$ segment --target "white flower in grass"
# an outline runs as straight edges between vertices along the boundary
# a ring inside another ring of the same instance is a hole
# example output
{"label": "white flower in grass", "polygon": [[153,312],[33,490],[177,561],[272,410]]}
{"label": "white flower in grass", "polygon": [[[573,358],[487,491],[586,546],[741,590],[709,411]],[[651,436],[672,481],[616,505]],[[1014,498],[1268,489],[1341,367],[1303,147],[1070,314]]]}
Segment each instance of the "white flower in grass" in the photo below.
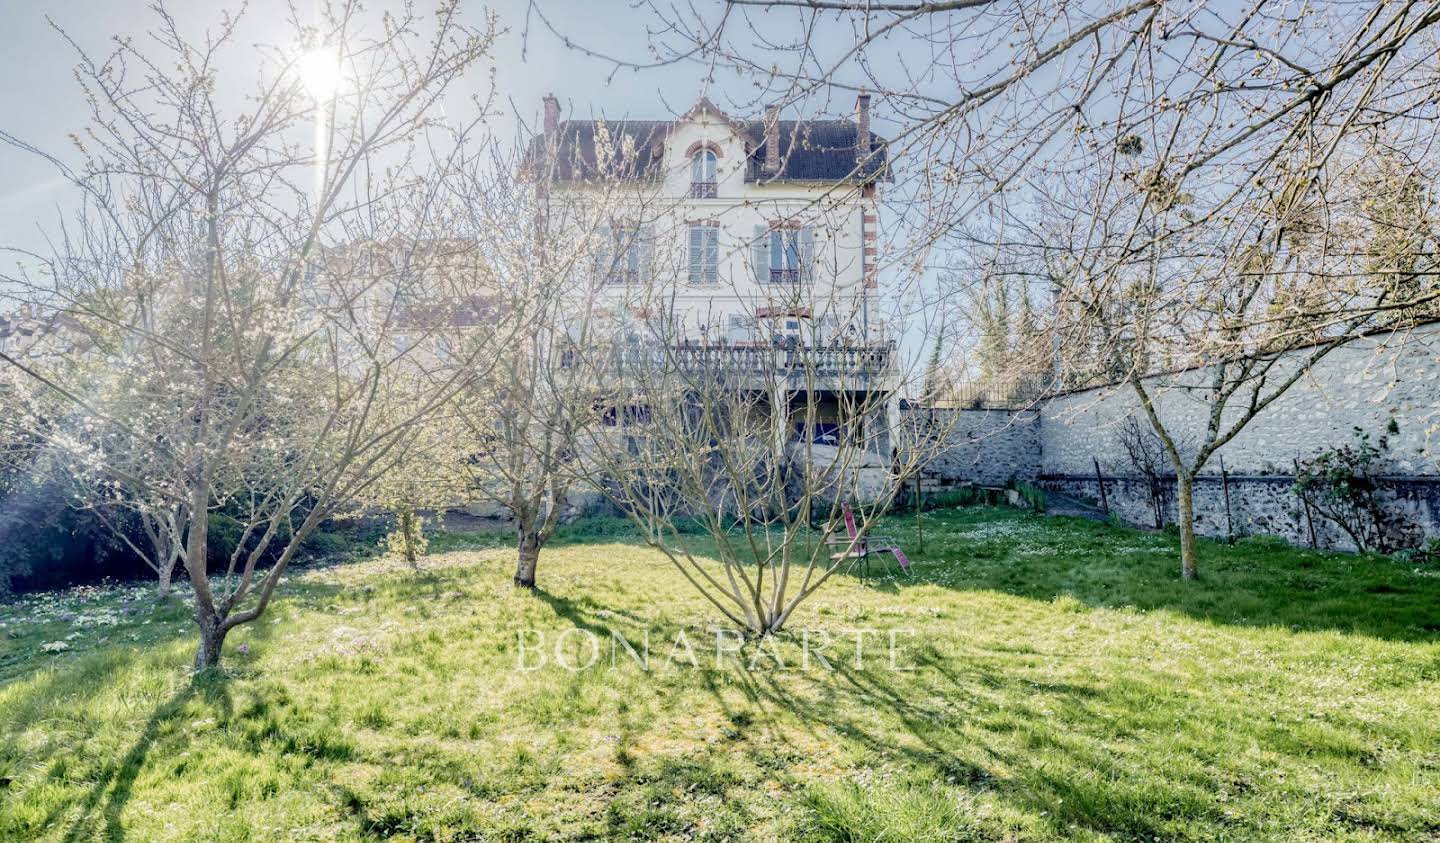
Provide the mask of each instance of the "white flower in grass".
{"label": "white flower in grass", "polygon": [[55,653],[62,652],[67,650],[71,647],[66,641],[54,641],[42,645],[41,649],[46,652]]}

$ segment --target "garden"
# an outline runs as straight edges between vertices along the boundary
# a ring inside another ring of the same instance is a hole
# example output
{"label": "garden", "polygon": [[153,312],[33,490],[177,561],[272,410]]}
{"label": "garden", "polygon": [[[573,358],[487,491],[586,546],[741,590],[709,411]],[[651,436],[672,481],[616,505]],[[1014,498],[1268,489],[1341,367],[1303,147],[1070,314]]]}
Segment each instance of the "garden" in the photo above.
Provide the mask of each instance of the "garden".
{"label": "garden", "polygon": [[725,839],[872,840],[1422,840],[1440,833],[1440,571],[1375,556],[1319,553],[1261,539],[1199,544],[1205,576],[1187,584],[1174,576],[1176,536],[980,505],[886,519],[878,527],[904,545],[914,566],[841,572],[775,636],[745,640],[716,625],[714,609],[622,521],[586,520],[562,527],[546,553],[546,577],[536,590],[515,587],[510,535],[436,532],[417,567],[378,550],[304,564],[282,587],[269,614],[229,636],[224,669],[192,675],[193,621],[186,588],[157,604],[152,586],[113,583],[32,594],[0,605],[0,839],[332,840]]}

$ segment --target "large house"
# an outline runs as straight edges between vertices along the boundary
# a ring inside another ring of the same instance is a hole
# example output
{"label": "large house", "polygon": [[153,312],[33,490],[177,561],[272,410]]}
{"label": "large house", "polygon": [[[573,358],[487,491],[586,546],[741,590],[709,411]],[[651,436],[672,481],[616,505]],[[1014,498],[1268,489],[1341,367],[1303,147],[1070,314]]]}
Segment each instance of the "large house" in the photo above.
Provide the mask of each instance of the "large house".
{"label": "large house", "polygon": [[[760,120],[734,119],[704,97],[676,120],[561,120],[559,101],[552,95],[544,99],[544,133],[531,144],[531,165],[543,165],[540,188],[612,203],[602,234],[600,305],[644,325],[636,336],[682,346],[696,365],[775,370],[775,347],[803,350],[812,377],[817,364],[828,376],[829,403],[844,404],[839,392],[889,393],[894,387],[893,348],[876,308],[879,192],[887,177],[885,144],[870,131],[870,97],[862,92],[850,119],[788,120],[774,107]],[[818,425],[816,442],[834,436],[839,419]],[[872,447],[889,451],[882,438]]]}
{"label": "large house", "polygon": [[827,343],[843,339],[856,344],[884,342],[884,330],[874,311],[878,191],[886,175],[884,144],[869,131],[869,95],[859,95],[853,120],[784,120],[773,108],[763,120],[735,120],[704,98],[677,120],[560,120],[560,104],[552,95],[544,100],[544,148],[554,163],[552,181],[561,185],[583,184],[602,176],[635,182],[633,219],[615,221],[613,266],[606,296],[616,304],[637,304],[639,290],[666,303],[667,316],[680,319],[678,334],[696,342],[740,344],[769,340],[774,333]]}

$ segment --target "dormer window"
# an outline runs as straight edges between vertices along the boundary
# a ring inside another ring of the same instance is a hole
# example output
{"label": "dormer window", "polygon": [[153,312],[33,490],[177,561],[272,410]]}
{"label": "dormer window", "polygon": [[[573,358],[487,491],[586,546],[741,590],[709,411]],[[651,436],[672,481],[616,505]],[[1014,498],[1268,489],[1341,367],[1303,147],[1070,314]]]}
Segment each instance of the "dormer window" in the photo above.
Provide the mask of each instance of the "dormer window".
{"label": "dormer window", "polygon": [[717,166],[717,157],[715,152],[708,148],[701,148],[694,153],[691,159],[691,177],[690,198],[715,198],[717,194],[716,174]]}

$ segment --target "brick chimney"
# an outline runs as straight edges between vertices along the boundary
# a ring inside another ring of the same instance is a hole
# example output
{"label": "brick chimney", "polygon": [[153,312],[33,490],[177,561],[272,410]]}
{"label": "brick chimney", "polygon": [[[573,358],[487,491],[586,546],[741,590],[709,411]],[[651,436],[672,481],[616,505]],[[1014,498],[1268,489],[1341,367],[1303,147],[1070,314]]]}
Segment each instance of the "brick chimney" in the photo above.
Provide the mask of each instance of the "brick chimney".
{"label": "brick chimney", "polygon": [[765,158],[763,169],[768,174],[776,174],[780,171],[779,133],[780,105],[774,105],[767,108],[764,124]]}
{"label": "brick chimney", "polygon": [[862,88],[856,99],[855,112],[855,120],[857,133],[856,150],[856,161],[864,161],[870,154],[870,128],[871,124],[870,105],[870,94]]}
{"label": "brick chimney", "polygon": [[560,106],[558,99],[552,94],[548,94],[543,98],[544,132],[547,140],[554,137],[558,129]]}

